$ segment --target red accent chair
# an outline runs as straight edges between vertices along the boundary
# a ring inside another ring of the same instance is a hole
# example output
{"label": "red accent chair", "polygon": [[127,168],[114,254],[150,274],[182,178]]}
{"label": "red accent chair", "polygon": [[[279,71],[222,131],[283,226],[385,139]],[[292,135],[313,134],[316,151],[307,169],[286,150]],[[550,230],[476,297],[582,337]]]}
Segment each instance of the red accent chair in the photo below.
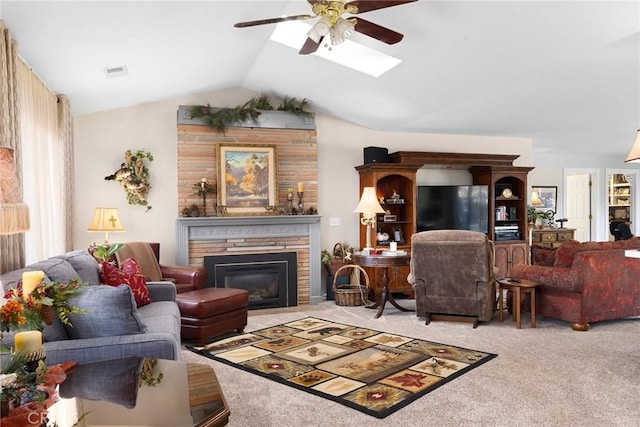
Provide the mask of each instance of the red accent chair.
{"label": "red accent chair", "polygon": [[[555,250],[552,265],[517,265],[512,268],[511,278],[526,279],[540,283],[536,296],[536,310],[539,315],[569,322],[574,330],[587,331],[591,322],[616,319],[640,315],[640,259],[625,257],[625,250],[640,249],[640,238],[606,242],[579,242],[574,240],[568,241]],[[524,299],[523,307],[529,307],[528,294]],[[536,262],[543,262],[540,257]]]}

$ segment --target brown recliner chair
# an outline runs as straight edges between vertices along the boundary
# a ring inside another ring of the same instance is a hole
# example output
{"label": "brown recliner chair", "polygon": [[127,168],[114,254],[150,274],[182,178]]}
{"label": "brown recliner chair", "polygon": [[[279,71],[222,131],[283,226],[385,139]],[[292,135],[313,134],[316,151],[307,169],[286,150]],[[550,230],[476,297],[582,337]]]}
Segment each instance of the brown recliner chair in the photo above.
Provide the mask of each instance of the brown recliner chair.
{"label": "brown recliner chair", "polygon": [[138,262],[139,266],[147,281],[153,282],[171,280],[176,286],[176,293],[181,293],[204,288],[207,276],[206,270],[202,267],[184,266],[172,266],[162,265],[159,263],[160,243],[134,242],[125,242],[123,248],[116,252],[116,259],[119,266],[127,258],[134,258]]}
{"label": "brown recliner chair", "polygon": [[447,320],[472,322],[475,329],[479,321],[490,321],[495,313],[497,271],[495,267],[493,242],[483,233],[463,230],[434,230],[412,234],[410,272],[408,279],[414,290],[415,294],[417,317],[425,316],[427,325],[432,320]]}

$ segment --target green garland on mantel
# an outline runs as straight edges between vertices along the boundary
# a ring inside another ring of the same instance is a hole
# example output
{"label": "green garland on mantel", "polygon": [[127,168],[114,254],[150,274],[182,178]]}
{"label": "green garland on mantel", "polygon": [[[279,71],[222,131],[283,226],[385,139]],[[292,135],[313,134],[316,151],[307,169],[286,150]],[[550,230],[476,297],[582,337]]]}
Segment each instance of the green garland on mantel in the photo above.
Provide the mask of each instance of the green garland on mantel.
{"label": "green garland on mantel", "polygon": [[[221,108],[212,114],[210,105],[203,106],[201,105],[191,107],[190,112],[192,118],[200,118],[204,120],[206,124],[224,135],[228,126],[238,124],[249,122],[259,126],[259,120],[260,110],[275,110],[267,95],[262,94],[251,99],[245,103],[232,108],[226,107]],[[299,102],[294,98],[285,97],[277,109],[279,111],[289,111],[299,117],[308,117],[313,116],[311,112],[305,111],[308,101],[305,99]]]}

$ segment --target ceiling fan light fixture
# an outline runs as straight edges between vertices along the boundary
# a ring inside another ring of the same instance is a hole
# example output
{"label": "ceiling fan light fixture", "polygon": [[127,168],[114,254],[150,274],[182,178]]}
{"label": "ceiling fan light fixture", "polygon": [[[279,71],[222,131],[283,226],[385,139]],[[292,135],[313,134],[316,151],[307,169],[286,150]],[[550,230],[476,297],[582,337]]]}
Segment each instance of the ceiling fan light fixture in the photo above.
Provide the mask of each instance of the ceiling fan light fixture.
{"label": "ceiling fan light fixture", "polygon": [[331,28],[331,24],[329,18],[326,16],[322,16],[311,28],[306,35],[316,43],[320,43],[320,40],[330,32]]}
{"label": "ceiling fan light fixture", "polygon": [[331,24],[330,19],[326,16],[322,16],[316,23],[314,26],[316,32],[322,36],[326,36],[329,32],[331,28]]}
{"label": "ceiling fan light fixture", "polygon": [[355,26],[352,22],[342,18],[338,18],[336,22],[330,31],[331,41],[332,45],[337,45],[343,43],[347,37],[351,36],[354,32]]}
{"label": "ceiling fan light fixture", "polygon": [[319,43],[322,36],[316,31],[315,26],[312,26],[308,32],[306,34],[308,38],[312,39],[315,43]]}

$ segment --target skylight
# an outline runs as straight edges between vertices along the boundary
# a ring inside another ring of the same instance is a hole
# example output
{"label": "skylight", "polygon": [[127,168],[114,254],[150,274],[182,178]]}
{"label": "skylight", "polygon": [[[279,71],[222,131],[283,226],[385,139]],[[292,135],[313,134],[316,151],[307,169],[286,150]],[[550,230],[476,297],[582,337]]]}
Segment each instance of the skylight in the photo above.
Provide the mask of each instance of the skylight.
{"label": "skylight", "polygon": [[[314,55],[338,64],[372,76],[377,78],[403,61],[398,59],[348,40],[337,46],[331,46],[329,38],[325,37],[319,49],[311,55]],[[307,38],[307,33],[311,27],[309,24],[299,21],[280,22],[276,27],[270,38],[271,40],[292,48],[298,51]]]}

